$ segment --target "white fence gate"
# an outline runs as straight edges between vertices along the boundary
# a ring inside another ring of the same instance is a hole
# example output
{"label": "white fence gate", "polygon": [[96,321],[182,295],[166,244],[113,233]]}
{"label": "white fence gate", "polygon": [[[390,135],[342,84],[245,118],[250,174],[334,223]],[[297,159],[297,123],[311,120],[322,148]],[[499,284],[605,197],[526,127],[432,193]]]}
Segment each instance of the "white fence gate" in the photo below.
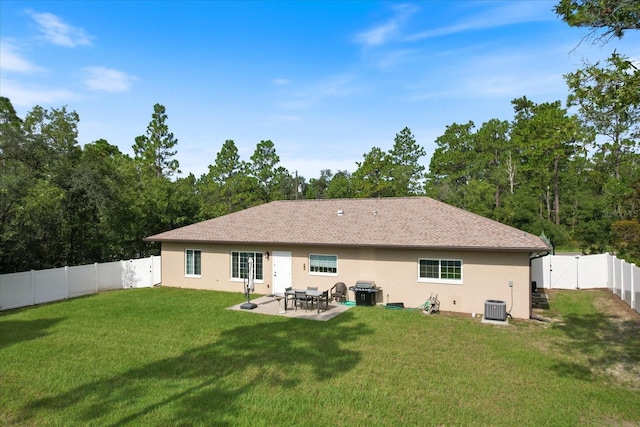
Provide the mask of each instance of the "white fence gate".
{"label": "white fence gate", "polygon": [[71,298],[113,289],[150,287],[161,282],[161,257],[152,257],[147,258],[87,265],[7,274],[0,275],[0,310],[4,310]]}
{"label": "white fence gate", "polygon": [[531,279],[538,288],[555,289],[580,289],[607,288],[623,300],[631,307],[640,313],[640,268],[636,266],[609,254],[599,254],[582,256],[550,255],[532,260],[531,267]]}

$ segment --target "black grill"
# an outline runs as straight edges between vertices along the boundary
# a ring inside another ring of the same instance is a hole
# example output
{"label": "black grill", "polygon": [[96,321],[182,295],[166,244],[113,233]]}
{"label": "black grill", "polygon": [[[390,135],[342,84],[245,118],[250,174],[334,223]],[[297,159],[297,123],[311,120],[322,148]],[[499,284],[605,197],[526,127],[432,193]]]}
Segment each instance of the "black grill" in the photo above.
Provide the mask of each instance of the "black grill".
{"label": "black grill", "polygon": [[348,288],[355,293],[355,300],[357,306],[376,306],[376,295],[381,289],[377,287],[373,281],[359,281],[353,286]]}

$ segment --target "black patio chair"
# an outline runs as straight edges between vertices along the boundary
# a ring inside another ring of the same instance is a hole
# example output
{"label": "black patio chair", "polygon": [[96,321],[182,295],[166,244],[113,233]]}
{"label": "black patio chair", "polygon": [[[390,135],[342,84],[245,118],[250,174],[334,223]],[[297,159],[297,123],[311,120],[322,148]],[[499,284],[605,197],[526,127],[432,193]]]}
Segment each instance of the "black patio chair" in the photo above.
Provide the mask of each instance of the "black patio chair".
{"label": "black patio chair", "polygon": [[288,307],[288,303],[291,302],[295,305],[295,295],[289,291],[292,291],[292,287],[288,287],[286,288],[285,289],[285,306]]}
{"label": "black patio chair", "polygon": [[325,311],[329,309],[329,291],[323,291],[321,296],[318,299],[318,312],[321,310],[325,310]]}
{"label": "black patio chair", "polygon": [[296,312],[299,305],[300,307],[304,306],[305,310],[308,308],[310,302],[308,296],[307,296],[305,291],[297,291],[296,289],[295,294],[295,306]]}
{"label": "black patio chair", "polygon": [[[316,298],[312,296],[307,295],[308,302],[310,303],[311,307],[311,309],[313,309],[313,305]],[[307,291],[318,291],[318,287],[316,286],[308,286],[307,289]]]}
{"label": "black patio chair", "polygon": [[332,287],[330,291],[331,293],[331,298],[336,300],[337,301],[346,301],[347,299],[347,288],[344,282],[338,282]]}

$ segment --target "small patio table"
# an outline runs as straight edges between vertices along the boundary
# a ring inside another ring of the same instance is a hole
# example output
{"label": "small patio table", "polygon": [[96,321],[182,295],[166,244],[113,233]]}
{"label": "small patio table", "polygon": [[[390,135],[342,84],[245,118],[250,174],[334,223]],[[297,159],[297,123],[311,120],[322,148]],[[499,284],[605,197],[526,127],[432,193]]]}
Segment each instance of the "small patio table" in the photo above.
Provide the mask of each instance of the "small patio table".
{"label": "small patio table", "polygon": [[322,291],[317,290],[297,289],[292,289],[285,292],[285,312],[287,309],[287,300],[286,296],[291,295],[295,295],[295,292],[303,292],[308,296],[312,298],[312,307],[313,305],[313,301],[316,301],[317,305],[318,313],[320,312],[319,303],[319,299],[322,295]]}

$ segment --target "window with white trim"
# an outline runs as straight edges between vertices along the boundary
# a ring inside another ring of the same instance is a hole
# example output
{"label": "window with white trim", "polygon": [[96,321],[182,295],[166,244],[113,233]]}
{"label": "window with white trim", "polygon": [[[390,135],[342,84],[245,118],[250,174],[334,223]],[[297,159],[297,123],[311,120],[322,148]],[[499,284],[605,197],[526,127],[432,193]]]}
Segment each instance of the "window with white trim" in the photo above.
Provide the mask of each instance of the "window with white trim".
{"label": "window with white trim", "polygon": [[309,273],[316,274],[337,275],[337,265],[338,257],[335,255],[329,255],[309,254]]}
{"label": "window with white trim", "polygon": [[199,277],[201,274],[201,251],[193,249],[185,249],[185,276],[195,276]]}
{"label": "window with white trim", "polygon": [[419,281],[432,281],[446,283],[462,283],[462,260],[430,259],[419,259]]}
{"label": "window with white trim", "polygon": [[259,252],[251,252],[231,251],[231,279],[243,279],[247,278],[248,268],[248,259],[253,257],[254,263],[254,280],[263,280],[263,253]]}

